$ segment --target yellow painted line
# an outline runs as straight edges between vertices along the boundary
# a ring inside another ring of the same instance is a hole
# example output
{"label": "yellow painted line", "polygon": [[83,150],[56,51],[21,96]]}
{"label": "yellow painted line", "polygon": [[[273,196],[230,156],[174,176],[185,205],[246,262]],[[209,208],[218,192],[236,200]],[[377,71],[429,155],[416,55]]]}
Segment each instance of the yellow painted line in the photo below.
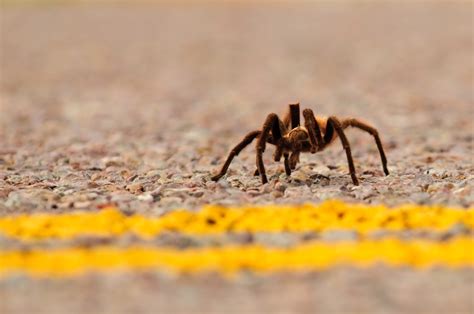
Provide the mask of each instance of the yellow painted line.
{"label": "yellow painted line", "polygon": [[150,238],[165,232],[177,232],[193,235],[212,235],[230,232],[299,232],[337,230],[353,230],[363,234],[382,229],[392,231],[415,229],[425,229],[435,231],[444,231],[456,224],[462,224],[470,229],[474,229],[474,208],[464,209],[449,208],[440,206],[428,206],[408,205],[395,208],[388,208],[384,206],[374,206],[349,204],[338,201],[328,201],[318,205],[307,204],[303,205],[279,206],[272,205],[235,207],[207,206],[199,211],[177,210],[160,217],[150,217],[139,215],[126,216],[115,208],[108,208],[95,212],[76,212],[64,214],[40,214],[0,217],[0,234],[6,236],[23,240],[66,239],[87,235],[102,236],[116,236],[132,233],[144,238]]}
{"label": "yellow painted line", "polygon": [[378,263],[393,267],[407,266],[415,268],[425,268],[435,266],[441,266],[449,268],[474,267],[474,239],[467,237],[458,237],[446,242],[432,242],[424,240],[402,241],[393,238],[376,241],[346,242],[333,243],[315,242],[304,244],[287,249],[265,247],[257,245],[204,248],[183,250],[147,247],[116,248],[116,247],[72,248],[57,250],[40,250],[0,252],[0,277],[16,274],[24,274],[36,277],[65,277],[79,275],[90,271],[101,272],[144,270],[154,270],[175,273],[192,273],[217,272],[227,275],[244,270],[260,273],[267,273],[283,271],[316,271],[339,265],[351,265],[357,267],[368,267]]}
{"label": "yellow painted line", "polygon": [[384,206],[375,206],[348,204],[338,201],[328,201],[319,205],[307,204],[303,205],[281,206],[270,205],[235,207],[207,206],[199,211],[177,210],[160,217],[148,217],[140,215],[125,216],[117,208],[107,208],[97,212],[76,212],[65,214],[42,214],[11,216],[0,218],[0,233],[6,236],[23,240],[66,239],[87,235],[100,236],[117,236],[132,233],[144,238],[150,238],[165,232],[177,232],[193,235],[210,235],[231,232],[301,232],[349,229],[364,234],[381,229],[392,231],[415,229],[425,229],[435,231],[447,230],[456,224],[462,224],[470,229],[474,229],[474,208],[464,209],[449,208],[440,206],[428,206],[408,205],[395,208],[388,208]]}

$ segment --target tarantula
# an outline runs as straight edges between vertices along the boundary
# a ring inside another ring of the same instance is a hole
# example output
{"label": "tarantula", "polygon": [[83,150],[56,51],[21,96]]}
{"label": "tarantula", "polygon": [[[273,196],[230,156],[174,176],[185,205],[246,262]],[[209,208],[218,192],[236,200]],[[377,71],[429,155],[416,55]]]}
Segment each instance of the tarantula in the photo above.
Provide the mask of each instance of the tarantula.
{"label": "tarantula", "polygon": [[367,132],[373,136],[379,151],[382,163],[384,173],[388,176],[387,161],[378,132],[375,128],[365,123],[353,118],[340,120],[334,116],[327,118],[316,117],[311,109],[307,109],[303,110],[303,116],[305,121],[304,126],[300,126],[300,110],[299,103],[289,105],[289,110],[282,121],[275,113],[269,114],[266,119],[261,130],[256,130],[248,133],[241,142],[234,147],[230,152],[226,160],[219,173],[211,178],[216,182],[226,173],[232,160],[236,156],[257,137],[256,150],[256,162],[257,168],[254,175],[260,175],[263,184],[268,182],[262,157],[266,147],[266,143],[275,145],[276,149],[273,156],[275,161],[280,161],[283,155],[284,161],[284,165],[286,173],[289,177],[299,161],[299,155],[303,152],[309,152],[313,154],[321,151],[333,143],[338,136],[346,153],[350,173],[354,186],[359,184],[356,174],[351,152],[350,145],[345,135],[343,130],[349,127],[355,127]]}

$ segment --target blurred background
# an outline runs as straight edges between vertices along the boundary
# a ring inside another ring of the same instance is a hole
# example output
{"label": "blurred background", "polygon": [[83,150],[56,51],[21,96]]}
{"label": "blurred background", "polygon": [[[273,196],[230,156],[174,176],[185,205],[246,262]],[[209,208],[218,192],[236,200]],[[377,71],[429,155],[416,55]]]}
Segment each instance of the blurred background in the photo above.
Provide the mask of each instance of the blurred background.
{"label": "blurred background", "polygon": [[[87,126],[99,130],[109,128],[110,121],[120,121],[121,127],[150,128],[157,133],[180,126],[191,128],[203,127],[226,131],[242,128],[241,133],[260,124],[268,112],[282,112],[288,102],[298,101],[324,115],[335,114],[363,116],[382,127],[392,128],[403,124],[408,114],[416,118],[419,111],[435,107],[441,110],[461,108],[461,104],[472,101],[472,8],[469,2],[334,2],[256,2],[252,1],[208,2],[193,1],[121,3],[66,1],[56,6],[54,2],[32,1],[32,5],[15,5],[17,1],[8,1],[2,6],[1,39],[1,84],[3,109],[30,116],[37,121],[52,120],[64,123],[82,133]],[[436,121],[422,121],[423,127],[436,126]]]}

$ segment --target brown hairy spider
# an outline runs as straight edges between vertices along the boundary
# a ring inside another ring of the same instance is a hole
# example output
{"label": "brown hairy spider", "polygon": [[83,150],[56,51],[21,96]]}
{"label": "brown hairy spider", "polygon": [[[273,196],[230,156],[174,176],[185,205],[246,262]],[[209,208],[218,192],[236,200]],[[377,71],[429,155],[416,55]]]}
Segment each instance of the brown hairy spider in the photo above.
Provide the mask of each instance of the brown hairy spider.
{"label": "brown hairy spider", "polygon": [[371,126],[354,118],[344,119],[341,121],[336,117],[332,116],[328,118],[315,117],[313,111],[310,109],[303,110],[303,116],[305,120],[304,126],[300,126],[300,112],[299,103],[289,105],[289,110],[282,121],[275,113],[269,114],[266,119],[261,130],[256,130],[248,133],[241,142],[232,149],[227,158],[219,173],[211,178],[216,182],[226,173],[232,160],[236,156],[257,137],[256,150],[256,160],[257,168],[254,175],[260,175],[263,184],[268,182],[263,162],[262,155],[266,147],[266,143],[275,145],[276,149],[273,156],[275,161],[280,161],[282,156],[284,157],[285,172],[290,177],[291,171],[295,169],[298,162],[300,153],[305,152],[311,152],[312,154],[322,151],[332,143],[338,136],[346,153],[350,173],[354,186],[359,184],[355,171],[350,145],[345,135],[343,130],[349,127],[355,127],[371,134],[374,138],[380,154],[384,173],[388,176],[387,162],[381,141],[377,130]]}

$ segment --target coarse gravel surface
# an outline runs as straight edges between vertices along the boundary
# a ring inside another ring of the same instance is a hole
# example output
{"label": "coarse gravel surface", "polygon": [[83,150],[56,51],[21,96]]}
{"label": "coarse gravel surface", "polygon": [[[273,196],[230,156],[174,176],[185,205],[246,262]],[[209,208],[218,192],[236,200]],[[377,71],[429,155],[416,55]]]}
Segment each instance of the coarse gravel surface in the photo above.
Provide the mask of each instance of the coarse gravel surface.
{"label": "coarse gravel surface", "polygon": [[[474,61],[473,10],[470,2],[334,3],[323,2],[298,4],[224,4],[182,5],[162,4],[3,6],[0,12],[0,215],[97,209],[112,203],[125,212],[158,215],[177,208],[197,209],[208,203],[228,205],[319,202],[335,198],[350,202],[395,205],[409,203],[472,207],[474,203],[473,131],[474,105],[473,85]],[[1,313],[112,313],[151,312],[162,304],[164,312],[222,313],[226,312],[283,313],[295,311],[313,313],[369,312],[386,313],[469,313],[474,307],[468,296],[474,292],[473,270],[436,269],[424,272],[382,268],[358,270],[342,268],[306,276],[290,274],[243,278],[234,283],[218,278],[165,278],[156,274],[91,275],[86,278],[51,281],[17,277],[0,281],[0,309]],[[290,178],[284,174],[283,164],[272,161],[272,147],[266,149],[265,162],[270,183],[263,186],[255,176],[255,150],[252,144],[234,160],[227,175],[216,183],[209,179],[220,167],[229,151],[247,132],[261,127],[268,113],[284,114],[288,103],[297,101],[322,116],[358,117],[378,128],[387,154],[390,176],[384,176],[375,142],[370,135],[352,129],[348,134],[361,186],[353,186],[343,150],[339,141],[323,153],[302,155],[300,164]],[[12,240],[1,238],[0,248],[18,247]]]}

